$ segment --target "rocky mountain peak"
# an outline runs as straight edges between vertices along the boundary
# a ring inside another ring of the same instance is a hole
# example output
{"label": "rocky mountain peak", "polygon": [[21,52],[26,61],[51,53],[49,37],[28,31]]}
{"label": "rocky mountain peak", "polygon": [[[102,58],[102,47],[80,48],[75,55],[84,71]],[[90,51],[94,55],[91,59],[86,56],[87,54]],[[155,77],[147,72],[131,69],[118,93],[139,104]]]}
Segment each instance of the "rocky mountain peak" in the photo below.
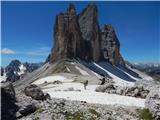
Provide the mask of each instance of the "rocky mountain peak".
{"label": "rocky mountain peak", "polygon": [[104,24],[102,28],[102,32],[113,31],[113,26],[110,24]]}
{"label": "rocky mountain peak", "polygon": [[96,4],[94,3],[89,3],[87,7],[87,9],[92,10],[97,13],[97,9],[98,11]]}
{"label": "rocky mountain peak", "polygon": [[99,26],[98,19],[98,12],[97,7],[95,3],[89,3],[87,7],[82,10],[79,14],[76,14],[76,10],[73,4],[69,4],[69,7],[67,8],[67,12],[61,13],[56,16],[54,28],[54,45],[55,47],[53,48],[49,57],[47,60],[51,63],[53,63],[58,60],[68,58],[72,59],[73,58],[77,58],[88,61],[95,61],[97,62],[102,60],[106,60],[112,63],[113,64],[122,64],[123,59],[120,54],[120,45],[119,41],[111,24],[105,24],[101,30]]}
{"label": "rocky mountain peak", "polygon": [[30,73],[42,66],[43,63],[29,63],[27,62],[23,63],[18,60],[12,60],[7,66],[3,68],[2,66],[1,69],[1,78],[2,76],[5,78],[0,81],[3,82],[7,81],[11,82],[14,82],[21,79],[22,77],[28,73]]}
{"label": "rocky mountain peak", "polygon": [[67,10],[67,15],[66,12],[58,14],[56,17],[55,21],[54,30],[54,43],[55,47],[53,48],[49,58],[50,63],[52,63],[58,60],[68,58],[73,58],[81,56],[80,53],[80,46],[81,38],[79,26],[77,17],[75,13],[75,9],[73,4],[70,4]]}
{"label": "rocky mountain peak", "polygon": [[20,61],[15,59],[16,60],[12,60],[9,65],[12,66],[18,66],[22,63]]}
{"label": "rocky mountain peak", "polygon": [[67,13],[70,15],[75,15],[76,14],[76,10],[74,4],[70,3],[67,9]]}
{"label": "rocky mountain peak", "polygon": [[123,58],[122,57],[120,53],[120,43],[115,33],[115,31],[112,25],[111,24],[105,25],[107,24],[103,25],[102,30],[101,37],[102,35],[102,49],[104,58],[106,59],[113,64],[124,64]]}
{"label": "rocky mountain peak", "polygon": [[101,49],[100,51],[101,45],[101,39],[100,30],[98,22],[97,7],[94,3],[90,3],[85,9],[81,11],[78,17],[79,18],[78,20],[80,28],[81,34],[82,32],[82,37],[84,41],[85,47],[85,54],[84,56],[85,60],[95,61],[99,61],[100,60],[102,56],[101,55]]}

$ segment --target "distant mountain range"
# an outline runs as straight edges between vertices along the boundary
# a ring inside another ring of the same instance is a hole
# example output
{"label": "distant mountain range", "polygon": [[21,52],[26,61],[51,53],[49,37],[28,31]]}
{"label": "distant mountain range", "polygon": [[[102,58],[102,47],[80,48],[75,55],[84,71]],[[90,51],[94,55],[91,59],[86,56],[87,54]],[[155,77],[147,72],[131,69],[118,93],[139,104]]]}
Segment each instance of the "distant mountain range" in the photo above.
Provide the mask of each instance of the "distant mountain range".
{"label": "distant mountain range", "polygon": [[1,67],[1,81],[7,81],[14,82],[21,79],[22,78],[28,73],[30,73],[37,69],[41,66],[42,66],[43,63],[29,63],[27,62],[23,63],[18,60],[13,60],[5,67]]}
{"label": "distant mountain range", "polygon": [[147,63],[137,62],[138,63],[133,63],[131,64],[140,69],[150,68],[154,68],[152,67],[156,68],[159,68],[160,67],[160,63],[156,63],[152,62]]}
{"label": "distant mountain range", "polygon": [[160,63],[132,63],[133,66],[137,69],[146,73],[151,76],[156,80],[159,80],[160,82]]}

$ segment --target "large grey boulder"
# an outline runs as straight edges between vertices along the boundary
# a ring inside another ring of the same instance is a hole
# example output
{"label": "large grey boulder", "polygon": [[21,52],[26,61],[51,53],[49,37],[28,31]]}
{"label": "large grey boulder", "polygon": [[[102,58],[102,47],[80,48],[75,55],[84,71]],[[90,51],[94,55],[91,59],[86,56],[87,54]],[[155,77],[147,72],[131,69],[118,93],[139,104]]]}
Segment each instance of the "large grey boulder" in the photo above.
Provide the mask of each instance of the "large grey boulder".
{"label": "large grey boulder", "polygon": [[32,113],[36,111],[37,108],[36,108],[35,104],[31,103],[33,104],[29,104],[25,106],[24,105],[21,109],[20,107],[19,113],[24,116],[25,116]]}
{"label": "large grey boulder", "polygon": [[114,84],[108,83],[110,84],[101,85],[98,87],[97,87],[95,91],[97,92],[101,92],[114,93],[116,92],[116,86],[112,85]]}
{"label": "large grey boulder", "polygon": [[155,118],[156,120],[160,120],[160,88],[159,88],[152,90],[148,95],[146,99],[145,104],[146,108],[150,109],[149,110]]}
{"label": "large grey boulder", "polygon": [[28,86],[24,89],[25,96],[26,95],[27,96],[29,96],[36,100],[47,100],[45,99],[49,98],[49,94],[44,94],[40,87],[36,86],[38,85],[32,84]]}
{"label": "large grey boulder", "polygon": [[6,82],[8,83],[1,83],[1,88],[2,96],[4,94],[6,96],[12,99],[13,100],[17,99],[16,98],[15,95],[15,91],[12,83]]}
{"label": "large grey boulder", "polygon": [[137,97],[142,98],[146,98],[147,94],[148,96],[149,90],[146,89],[142,86],[134,86],[132,87],[128,87],[124,89],[124,94],[127,96]]}
{"label": "large grey boulder", "polygon": [[16,101],[15,91],[13,86],[12,83],[1,83],[1,120],[13,120],[15,119],[15,115],[19,108],[15,103]]}
{"label": "large grey boulder", "polygon": [[117,86],[112,83],[106,83],[108,84],[98,86],[95,90],[97,92],[102,92],[114,94],[124,95],[125,96],[129,96],[141,98],[146,98],[147,94],[148,96],[149,90],[147,90],[142,86],[125,87]]}

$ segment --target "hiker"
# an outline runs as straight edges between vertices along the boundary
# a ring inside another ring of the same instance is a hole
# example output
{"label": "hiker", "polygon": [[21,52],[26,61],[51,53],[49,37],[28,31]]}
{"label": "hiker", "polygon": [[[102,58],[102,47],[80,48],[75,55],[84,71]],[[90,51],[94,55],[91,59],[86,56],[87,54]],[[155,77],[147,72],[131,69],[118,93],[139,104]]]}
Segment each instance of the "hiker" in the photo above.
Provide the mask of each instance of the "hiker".
{"label": "hiker", "polygon": [[88,84],[88,80],[85,80],[83,84],[84,84],[84,88],[86,91],[86,87]]}
{"label": "hiker", "polygon": [[99,80],[101,80],[101,84],[100,85],[106,84],[105,83],[105,78],[103,76],[103,78]]}

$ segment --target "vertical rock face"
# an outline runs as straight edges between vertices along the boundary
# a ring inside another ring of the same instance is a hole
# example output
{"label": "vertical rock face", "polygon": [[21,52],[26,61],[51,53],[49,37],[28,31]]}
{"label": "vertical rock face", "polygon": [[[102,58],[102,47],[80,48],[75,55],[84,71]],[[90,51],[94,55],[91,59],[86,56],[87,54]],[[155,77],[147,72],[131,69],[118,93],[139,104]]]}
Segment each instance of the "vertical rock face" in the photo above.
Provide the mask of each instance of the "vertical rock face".
{"label": "vertical rock face", "polygon": [[120,49],[119,51],[120,47],[120,44],[118,39],[113,28],[111,24],[107,25],[105,24],[102,29],[102,30],[101,34],[102,38],[101,46],[104,58],[109,61],[113,64],[124,64],[123,62],[123,58],[121,56],[120,51],[119,53]]}
{"label": "vertical rock face", "polygon": [[75,8],[73,4],[70,4],[68,8],[66,13],[60,13],[60,14],[56,16],[54,28],[54,49],[52,49],[51,53],[47,59],[50,63],[52,63],[60,59],[69,58],[78,58],[89,61],[96,61],[107,60],[111,62],[113,64],[124,64],[123,59],[120,54],[119,52],[120,44],[117,38],[114,30],[112,26],[110,25],[104,25],[104,26],[101,33],[98,22],[97,8],[95,4],[91,3],[85,9],[81,11],[79,15],[76,14],[76,12]]}
{"label": "vertical rock face", "polygon": [[80,31],[77,18],[76,11],[73,5],[74,4],[70,4],[67,10],[67,13],[61,13],[58,15],[56,17],[54,29],[54,33],[55,47],[52,51],[51,54],[49,61],[52,62],[53,62],[59,59],[68,58],[73,58],[81,56],[79,49],[80,51],[81,38]]}
{"label": "vertical rock face", "polygon": [[101,49],[100,51],[101,45],[101,40],[100,29],[98,23],[97,8],[95,4],[89,4],[79,15],[79,19],[78,19],[80,27],[80,30],[82,34],[82,38],[83,38],[86,45],[85,51],[87,52],[86,57],[87,57],[91,60],[95,61],[99,61],[101,57]]}

